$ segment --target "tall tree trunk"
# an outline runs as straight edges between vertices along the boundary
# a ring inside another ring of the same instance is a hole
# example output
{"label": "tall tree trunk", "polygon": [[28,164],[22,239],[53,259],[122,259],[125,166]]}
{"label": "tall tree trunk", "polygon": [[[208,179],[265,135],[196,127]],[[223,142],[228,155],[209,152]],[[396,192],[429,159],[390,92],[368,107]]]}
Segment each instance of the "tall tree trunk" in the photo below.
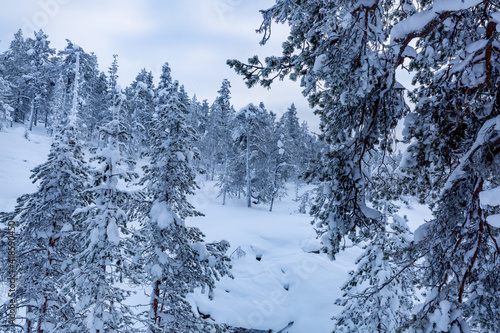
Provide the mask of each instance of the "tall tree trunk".
{"label": "tall tree trunk", "polygon": [[35,108],[35,104],[34,97],[31,104],[30,118],[29,116],[28,130],[31,131],[32,131],[34,115]]}
{"label": "tall tree trunk", "polygon": [[250,137],[248,132],[247,130],[246,159],[246,177],[247,197],[247,207],[251,207],[251,188],[250,167]]}

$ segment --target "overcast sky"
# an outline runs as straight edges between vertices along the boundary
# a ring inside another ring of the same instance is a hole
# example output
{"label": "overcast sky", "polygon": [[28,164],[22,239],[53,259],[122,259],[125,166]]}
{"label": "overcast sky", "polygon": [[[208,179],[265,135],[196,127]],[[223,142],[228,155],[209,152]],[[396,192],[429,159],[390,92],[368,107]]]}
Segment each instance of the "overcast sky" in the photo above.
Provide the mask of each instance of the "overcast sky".
{"label": "overcast sky", "polygon": [[142,67],[151,70],[157,79],[164,63],[169,61],[173,78],[183,84],[190,95],[196,94],[199,100],[207,99],[210,103],[214,100],[224,78],[228,78],[232,85],[232,101],[237,110],[251,102],[257,104],[262,100],[268,109],[282,115],[293,101],[298,109],[300,118],[309,122],[311,130],[317,131],[319,121],[307,104],[298,83],[289,81],[276,82],[270,91],[259,87],[247,89],[241,77],[225,64],[227,59],[237,59],[245,61],[256,53],[261,57],[281,54],[280,45],[286,39],[288,26],[273,26],[273,35],[270,42],[264,46],[258,45],[262,36],[254,32],[261,24],[259,9],[267,9],[274,4],[274,0],[66,0],[1,0],[0,23],[0,50],[5,50],[16,31],[21,27],[26,36],[32,36],[34,29],[43,29],[54,48],[63,49],[68,39],[84,48],[85,52],[93,52],[97,55],[101,69],[106,70],[111,63],[113,54],[118,54],[120,83],[123,87],[130,84]]}

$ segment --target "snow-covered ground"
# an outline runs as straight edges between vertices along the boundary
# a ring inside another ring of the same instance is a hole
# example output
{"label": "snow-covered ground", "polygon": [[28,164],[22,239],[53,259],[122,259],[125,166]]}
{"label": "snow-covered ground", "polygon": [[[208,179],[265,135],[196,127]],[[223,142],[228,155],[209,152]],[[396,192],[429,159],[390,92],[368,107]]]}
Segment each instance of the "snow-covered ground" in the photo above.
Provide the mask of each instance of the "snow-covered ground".
{"label": "snow-covered ground", "polygon": [[[207,242],[225,239],[231,243],[232,272],[234,279],[224,278],[218,283],[212,301],[199,290],[190,297],[192,304],[205,314],[210,314],[217,322],[224,322],[233,326],[278,331],[293,322],[287,333],[330,332],[334,329],[330,318],[341,310],[333,302],[342,295],[340,288],[346,280],[348,271],[354,269],[354,260],[363,252],[359,248],[353,247],[338,255],[336,261],[330,261],[325,255],[313,253],[320,246],[310,222],[312,217],[297,212],[297,204],[291,196],[276,203],[273,212],[269,212],[267,206],[257,205],[247,208],[243,199],[230,199],[224,207],[221,198],[217,198],[218,190],[213,182],[200,181],[201,189],[189,200],[206,216],[187,219],[187,224],[198,227],[205,233]],[[50,138],[40,126],[29,135],[29,141],[24,138],[24,127],[16,126],[0,133],[0,211],[10,211],[14,209],[17,197],[23,194],[36,191],[36,187],[29,178],[31,169],[46,160],[50,147]],[[426,208],[417,205],[416,209],[404,208],[399,215],[408,215],[412,231],[430,216]],[[148,299],[142,295],[137,295],[135,300],[142,303]],[[0,299],[6,297],[0,287]]]}

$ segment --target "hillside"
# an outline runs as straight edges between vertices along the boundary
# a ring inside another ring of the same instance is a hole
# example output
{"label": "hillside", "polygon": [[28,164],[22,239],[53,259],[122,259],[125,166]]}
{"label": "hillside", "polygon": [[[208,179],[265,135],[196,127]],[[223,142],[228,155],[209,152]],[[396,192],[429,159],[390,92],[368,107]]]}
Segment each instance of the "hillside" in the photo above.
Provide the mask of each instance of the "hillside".
{"label": "hillside", "polygon": [[[199,177],[200,190],[189,200],[206,216],[189,218],[186,224],[201,228],[208,242],[225,239],[232,245],[227,254],[231,255],[234,280],[226,277],[218,282],[212,301],[198,289],[190,298],[193,307],[219,322],[239,327],[278,331],[293,322],[286,332],[292,333],[311,332],[331,332],[333,325],[330,318],[340,310],[333,302],[342,295],[340,288],[347,278],[348,271],[355,268],[354,261],[362,252],[361,248],[353,247],[338,255],[336,261],[330,261],[325,255],[315,253],[321,247],[310,224],[311,216],[297,212],[297,203],[289,196],[276,203],[273,212],[269,212],[267,206],[254,205],[251,209],[245,207],[244,199],[231,198],[224,207],[214,182],[208,182]],[[17,196],[37,190],[29,179],[32,168],[45,161],[50,147],[50,138],[42,127],[36,127],[27,140],[23,137],[24,127],[16,126],[0,133],[0,212],[13,210]],[[400,213],[410,215],[413,227],[429,215],[421,206],[418,211],[403,209]],[[140,292],[129,302],[139,304],[149,299]],[[144,290],[149,293],[147,285]],[[0,296],[5,297],[3,290]]]}

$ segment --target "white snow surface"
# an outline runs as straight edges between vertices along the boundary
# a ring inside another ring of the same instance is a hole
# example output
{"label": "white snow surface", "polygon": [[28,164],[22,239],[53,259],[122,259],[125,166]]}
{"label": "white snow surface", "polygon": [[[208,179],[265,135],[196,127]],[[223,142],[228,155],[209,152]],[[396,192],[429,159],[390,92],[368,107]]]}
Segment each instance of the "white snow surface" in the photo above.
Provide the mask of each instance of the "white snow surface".
{"label": "white snow surface", "polygon": [[33,131],[29,133],[29,140],[24,139],[25,126],[14,123],[14,127],[0,131],[0,211],[12,211],[16,204],[16,199],[22,194],[35,192],[37,188],[29,178],[31,175],[31,170],[38,165],[46,161],[50,148],[51,140],[43,127],[34,127]]}
{"label": "white snow surface", "polygon": [[[219,191],[214,182],[200,182],[201,189],[188,199],[206,216],[188,218],[186,225],[199,227],[206,236],[206,242],[226,240],[232,245],[228,253],[232,259],[234,279],[223,277],[216,285],[212,301],[199,289],[188,298],[194,308],[198,307],[202,313],[210,314],[217,322],[224,322],[233,326],[278,331],[293,322],[287,333],[302,333],[307,332],[324,333],[331,332],[334,328],[330,318],[340,312],[340,308],[333,303],[342,296],[341,287],[346,281],[350,270],[356,269],[354,263],[363,251],[357,247],[352,247],[337,255],[336,261],[330,261],[325,254],[315,254],[321,247],[311,223],[311,216],[297,213],[298,205],[293,199],[294,190],[290,187],[289,196],[276,203],[271,213],[267,206],[257,205],[247,208],[243,199],[230,198],[225,206],[221,205],[222,199],[217,197]],[[31,169],[46,161],[50,146],[50,138],[40,126],[30,133],[30,141],[23,138],[24,127],[18,125],[0,132],[0,211],[13,211],[18,196],[36,191],[36,187],[29,179]],[[410,229],[414,230],[426,219],[431,218],[426,207],[415,205],[416,208],[402,208],[398,214],[408,216]],[[161,228],[175,222],[175,217],[165,203],[155,203],[152,216]],[[146,286],[126,302],[131,305],[148,303],[151,286]],[[195,243],[194,247],[202,258],[207,255],[204,245]],[[6,297],[6,287],[0,284],[0,302]],[[159,274],[160,266],[147,268],[151,274]],[[111,235],[114,230],[107,230]]]}

